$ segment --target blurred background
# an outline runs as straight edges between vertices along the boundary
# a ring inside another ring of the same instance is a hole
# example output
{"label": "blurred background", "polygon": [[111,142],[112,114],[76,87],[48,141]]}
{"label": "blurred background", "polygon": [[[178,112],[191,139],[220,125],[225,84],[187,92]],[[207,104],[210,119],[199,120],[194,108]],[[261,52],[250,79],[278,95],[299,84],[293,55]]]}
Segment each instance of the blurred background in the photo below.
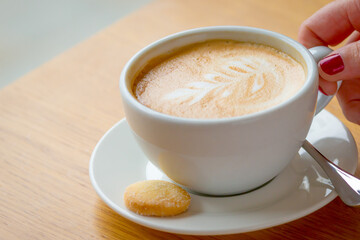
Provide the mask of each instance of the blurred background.
{"label": "blurred background", "polygon": [[82,41],[126,15],[150,2],[150,0],[63,0],[0,0],[0,88],[3,87],[27,73],[64,51]]}

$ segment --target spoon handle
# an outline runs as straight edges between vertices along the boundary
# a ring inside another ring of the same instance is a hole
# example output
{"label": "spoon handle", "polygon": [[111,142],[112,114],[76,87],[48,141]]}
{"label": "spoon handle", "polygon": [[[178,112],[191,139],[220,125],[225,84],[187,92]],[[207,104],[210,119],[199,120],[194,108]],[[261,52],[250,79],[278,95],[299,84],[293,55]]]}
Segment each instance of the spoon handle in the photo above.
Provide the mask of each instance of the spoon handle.
{"label": "spoon handle", "polygon": [[316,149],[312,144],[305,140],[302,147],[313,157],[322,168],[325,172],[331,181],[337,193],[344,203],[350,206],[360,206],[360,180],[351,174],[342,169],[333,163],[329,160]]}

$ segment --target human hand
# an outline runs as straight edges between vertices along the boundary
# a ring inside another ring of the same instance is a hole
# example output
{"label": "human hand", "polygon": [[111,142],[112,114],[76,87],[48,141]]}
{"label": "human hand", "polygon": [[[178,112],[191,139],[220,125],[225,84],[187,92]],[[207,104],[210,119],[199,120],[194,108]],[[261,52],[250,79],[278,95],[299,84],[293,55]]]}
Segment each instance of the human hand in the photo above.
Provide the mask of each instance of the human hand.
{"label": "human hand", "polygon": [[334,46],[340,43],[349,36],[347,43],[345,45],[319,61],[318,67],[320,76],[319,85],[319,90],[328,95],[335,94],[337,87],[336,81],[344,80],[337,94],[338,101],[346,118],[355,123],[360,124],[360,32],[360,0],[338,0],[327,5],[318,11],[304,22],[301,26],[299,32],[299,41],[305,46],[309,48],[321,45],[327,46],[329,45]]}

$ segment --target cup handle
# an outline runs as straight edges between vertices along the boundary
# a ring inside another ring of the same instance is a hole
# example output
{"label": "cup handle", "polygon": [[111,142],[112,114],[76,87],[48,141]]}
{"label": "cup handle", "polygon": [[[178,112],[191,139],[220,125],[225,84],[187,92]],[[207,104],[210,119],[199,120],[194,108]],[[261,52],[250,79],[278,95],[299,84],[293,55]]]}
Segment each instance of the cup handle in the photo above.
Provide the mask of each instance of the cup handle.
{"label": "cup handle", "polygon": [[[323,46],[318,46],[310,49],[309,50],[312,55],[313,55],[314,59],[317,63],[324,57],[331,53],[333,50],[327,47]],[[328,96],[324,94],[319,91],[318,93],[317,102],[317,106],[315,111],[315,115],[316,115],[322,110],[326,107],[331,100],[336,94]],[[338,85],[337,89],[339,89],[341,85],[342,81],[338,81],[337,83]]]}

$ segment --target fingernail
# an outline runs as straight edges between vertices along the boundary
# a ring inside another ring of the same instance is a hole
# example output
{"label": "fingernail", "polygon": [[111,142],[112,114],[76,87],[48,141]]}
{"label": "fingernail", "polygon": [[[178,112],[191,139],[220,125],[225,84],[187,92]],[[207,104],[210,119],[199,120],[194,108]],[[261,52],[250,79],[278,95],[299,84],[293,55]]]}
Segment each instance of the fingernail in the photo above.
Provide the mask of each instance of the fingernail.
{"label": "fingernail", "polygon": [[344,70],[344,64],[340,54],[332,54],[322,59],[319,63],[319,64],[321,68],[325,73],[329,75],[333,75],[338,73]]}
{"label": "fingernail", "polygon": [[318,88],[321,93],[327,96],[328,96],[323,90],[320,86]]}

